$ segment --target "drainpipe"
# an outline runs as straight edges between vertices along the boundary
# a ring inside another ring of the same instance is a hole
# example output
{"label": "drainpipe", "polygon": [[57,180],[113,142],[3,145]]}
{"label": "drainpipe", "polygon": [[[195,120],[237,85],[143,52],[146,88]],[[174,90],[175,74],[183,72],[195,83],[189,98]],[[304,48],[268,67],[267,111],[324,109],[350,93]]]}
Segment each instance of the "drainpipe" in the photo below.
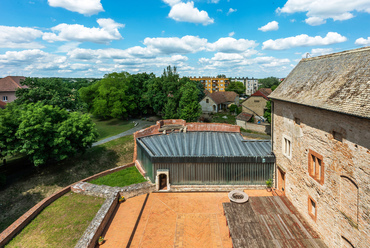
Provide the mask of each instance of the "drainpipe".
{"label": "drainpipe", "polygon": [[[271,144],[272,154],[274,150],[274,100],[273,102],[270,98],[271,104]],[[277,187],[277,167],[276,158],[275,161],[275,190]]]}

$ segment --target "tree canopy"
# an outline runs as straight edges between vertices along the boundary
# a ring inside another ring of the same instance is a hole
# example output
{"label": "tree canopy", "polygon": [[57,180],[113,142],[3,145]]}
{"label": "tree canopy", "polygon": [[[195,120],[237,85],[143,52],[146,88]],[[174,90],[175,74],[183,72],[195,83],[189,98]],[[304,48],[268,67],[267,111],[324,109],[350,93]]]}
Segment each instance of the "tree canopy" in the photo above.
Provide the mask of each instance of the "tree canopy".
{"label": "tree canopy", "polygon": [[59,78],[26,78],[22,84],[29,87],[16,90],[16,98],[15,103],[19,104],[27,104],[41,102],[42,104],[56,106],[66,109],[74,111],[79,109],[82,107],[78,92],[70,87],[68,83],[64,82]]}
{"label": "tree canopy", "polygon": [[5,109],[0,112],[0,148],[1,150],[0,157],[10,156],[18,153],[25,154],[35,166],[43,164],[50,160],[60,161],[77,152],[82,152],[89,148],[96,139],[98,134],[95,129],[95,125],[87,114],[83,115],[77,112],[70,112],[57,106],[45,105],[41,102],[36,103],[24,104],[11,104]]}
{"label": "tree canopy", "polygon": [[[274,87],[275,88],[280,84],[280,82],[278,78],[274,77],[270,76],[272,77],[269,77],[261,79],[258,80],[258,83],[262,85],[258,88],[270,88]],[[275,87],[273,86],[277,86]]]}
{"label": "tree canopy", "polygon": [[240,94],[244,94],[246,90],[246,88],[242,82],[237,81],[233,82],[235,81],[232,82],[231,81],[226,89],[226,91],[234,91],[236,93],[240,95]]}

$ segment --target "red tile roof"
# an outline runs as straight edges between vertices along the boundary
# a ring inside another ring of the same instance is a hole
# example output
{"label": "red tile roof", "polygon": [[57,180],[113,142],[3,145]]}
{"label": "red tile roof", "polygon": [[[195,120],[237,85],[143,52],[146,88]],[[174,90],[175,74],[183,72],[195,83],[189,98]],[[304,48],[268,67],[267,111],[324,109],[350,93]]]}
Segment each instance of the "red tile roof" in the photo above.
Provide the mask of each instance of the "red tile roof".
{"label": "red tile roof", "polygon": [[244,112],[240,113],[236,118],[238,120],[246,121],[246,122],[250,120],[253,116],[254,115]]}
{"label": "red tile roof", "polygon": [[0,108],[4,109],[6,106],[6,102],[4,102],[0,100]]}
{"label": "red tile roof", "polygon": [[13,92],[17,90],[19,88],[28,88],[27,86],[21,85],[21,82],[25,80],[25,77],[19,76],[7,76],[7,77],[0,79],[0,91],[7,92]]}
{"label": "red tile roof", "polygon": [[250,96],[261,96],[265,98],[267,100],[269,100],[268,97],[272,92],[273,91],[269,88],[262,88]]}
{"label": "red tile roof", "polygon": [[225,103],[230,102],[234,102],[236,97],[238,96],[238,94],[232,91],[227,91],[223,92],[214,92],[208,95],[210,97],[211,97],[213,101],[217,104]]}

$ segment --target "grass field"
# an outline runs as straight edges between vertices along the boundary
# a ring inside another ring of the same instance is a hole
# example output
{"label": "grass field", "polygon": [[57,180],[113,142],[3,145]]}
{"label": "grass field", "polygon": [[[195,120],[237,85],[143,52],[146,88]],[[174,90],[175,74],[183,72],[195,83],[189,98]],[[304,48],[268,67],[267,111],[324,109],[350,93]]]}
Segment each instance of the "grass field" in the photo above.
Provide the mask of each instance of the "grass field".
{"label": "grass field", "polygon": [[134,125],[132,121],[128,121],[117,119],[104,120],[100,120],[97,118],[91,117],[91,118],[96,125],[97,130],[99,134],[98,140],[101,140],[108,137],[113,136],[126,131],[134,127]]}
{"label": "grass field", "polygon": [[[215,113],[217,114],[213,114],[212,122],[215,123],[226,123],[234,125],[236,124],[236,115],[233,115],[229,113]],[[223,118],[225,116],[228,118]]]}
{"label": "grass field", "polygon": [[90,181],[90,183],[98,185],[105,185],[113,187],[122,187],[127,186],[133,184],[141,183],[146,181],[142,175],[139,172],[136,167],[131,167],[124,169],[105,176]]}
{"label": "grass field", "polygon": [[4,247],[26,247],[30,248],[45,247],[74,247],[102,205],[105,199],[96,197],[72,193],[67,193],[67,194],[59,198],[46,208],[34,219],[11,241]]}
{"label": "grass field", "polygon": [[6,167],[0,166],[1,174],[5,171],[8,183],[0,189],[0,233],[27,211],[44,198],[73,183],[102,171],[129,163],[133,161],[134,143],[133,136],[129,135],[90,149],[83,154],[78,154],[75,156],[58,163],[50,163],[37,168],[28,163],[26,159],[18,159],[7,163]]}

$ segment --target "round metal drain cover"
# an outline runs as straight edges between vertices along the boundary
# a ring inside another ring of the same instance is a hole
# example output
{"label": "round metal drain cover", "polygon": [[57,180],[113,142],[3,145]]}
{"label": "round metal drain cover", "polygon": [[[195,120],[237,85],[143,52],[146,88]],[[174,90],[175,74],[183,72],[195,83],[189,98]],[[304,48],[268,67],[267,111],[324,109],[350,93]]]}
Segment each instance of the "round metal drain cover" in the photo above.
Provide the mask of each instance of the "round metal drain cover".
{"label": "round metal drain cover", "polygon": [[229,192],[228,196],[230,200],[231,201],[237,203],[244,203],[248,201],[249,197],[247,194],[242,191],[238,190],[234,190],[230,192]]}

